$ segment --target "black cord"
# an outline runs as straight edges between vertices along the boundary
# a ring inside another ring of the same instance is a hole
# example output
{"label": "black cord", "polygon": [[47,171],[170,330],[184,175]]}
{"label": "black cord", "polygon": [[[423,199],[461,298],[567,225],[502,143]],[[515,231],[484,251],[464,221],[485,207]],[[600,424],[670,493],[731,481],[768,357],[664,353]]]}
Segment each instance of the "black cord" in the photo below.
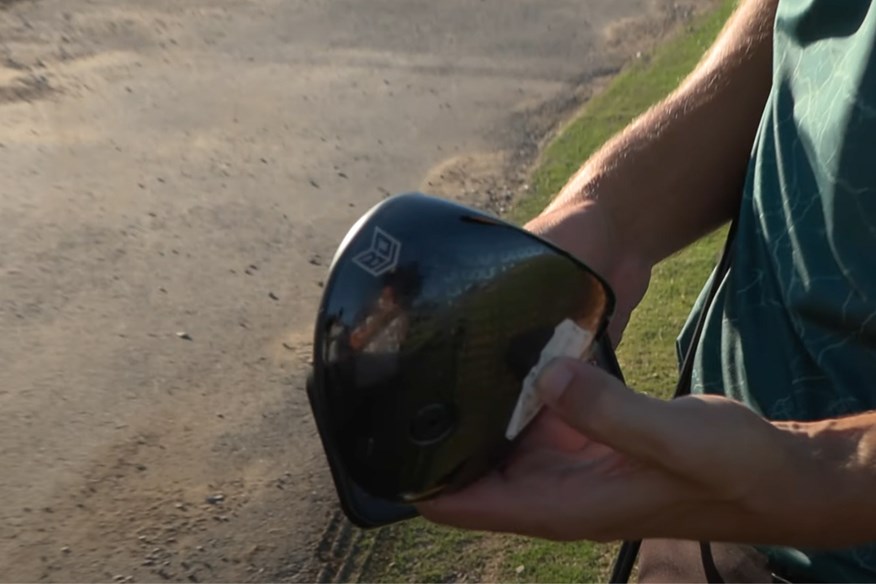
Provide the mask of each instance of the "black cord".
{"label": "black cord", "polygon": [[624,541],[616,558],[609,581],[611,583],[624,583],[628,582],[633,568],[635,565],[641,543],[641,540]]}

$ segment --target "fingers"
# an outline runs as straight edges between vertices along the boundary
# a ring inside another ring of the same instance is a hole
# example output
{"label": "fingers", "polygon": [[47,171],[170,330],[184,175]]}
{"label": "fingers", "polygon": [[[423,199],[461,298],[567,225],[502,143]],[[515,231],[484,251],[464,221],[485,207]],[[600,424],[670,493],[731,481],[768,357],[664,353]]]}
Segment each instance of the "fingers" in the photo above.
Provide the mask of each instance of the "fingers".
{"label": "fingers", "polygon": [[[666,518],[678,518],[694,506],[729,501],[747,489],[740,488],[739,477],[762,475],[764,466],[751,463],[765,449],[761,429],[769,424],[744,406],[723,398],[699,396],[665,402],[633,391],[614,377],[593,366],[573,359],[554,359],[536,381],[539,394],[550,410],[538,419],[528,442],[502,469],[461,490],[417,505],[422,515],[432,521],[463,528],[516,533],[559,540],[578,539],[606,540],[667,534]],[[568,435],[571,427],[579,438]]]}
{"label": "fingers", "polygon": [[[434,499],[418,502],[414,505],[422,516],[434,522],[459,528],[492,531],[507,531],[507,521],[502,521],[501,509],[505,508],[505,486],[498,472],[493,472],[478,481],[468,486],[462,492],[446,494]],[[515,509],[520,503],[510,508]]]}
{"label": "fingers", "polygon": [[550,448],[568,452],[576,451],[587,445],[591,441],[577,430],[571,427],[549,410],[543,409],[526,429],[524,437],[516,446],[514,451],[518,453],[524,453],[535,449]]}
{"label": "fingers", "polygon": [[684,457],[685,443],[695,438],[690,433],[691,415],[673,404],[631,390],[616,378],[598,368],[573,359],[556,359],[545,368],[537,382],[540,397],[560,418],[587,437],[603,443],[640,461],[677,471],[686,471],[689,463]]}
{"label": "fingers", "polygon": [[434,499],[417,503],[418,512],[430,521],[458,528],[497,532],[503,532],[557,539],[569,539],[572,535],[563,535],[561,526],[569,512],[568,508],[558,509],[557,501],[565,500],[567,505],[579,508],[587,505],[588,498],[584,491],[578,490],[574,496],[559,497],[556,492],[561,483],[558,479],[558,473],[543,467],[550,466],[549,462],[541,461],[542,469],[520,467],[521,471],[510,477],[500,472],[494,472],[460,491],[446,494]]}
{"label": "fingers", "polygon": [[598,441],[639,462],[669,473],[693,486],[704,488],[703,495],[715,500],[727,501],[745,497],[756,477],[769,475],[782,464],[782,450],[777,447],[777,432],[773,426],[750,409],[735,401],[720,396],[689,396],[669,401],[660,400],[631,390],[614,377],[595,367],[573,359],[556,359],[545,368],[536,383],[540,397],[559,418],[588,438]]}
{"label": "fingers", "polygon": [[420,514],[430,521],[460,528],[513,533],[562,541],[584,539],[603,541],[637,536],[642,521],[658,511],[672,509],[686,493],[685,487],[668,475],[654,471],[634,472],[629,476],[610,476],[595,467],[591,468],[570,467],[557,460],[558,464],[553,470],[543,469],[535,471],[522,469],[511,478],[497,472],[460,491],[416,504]]}

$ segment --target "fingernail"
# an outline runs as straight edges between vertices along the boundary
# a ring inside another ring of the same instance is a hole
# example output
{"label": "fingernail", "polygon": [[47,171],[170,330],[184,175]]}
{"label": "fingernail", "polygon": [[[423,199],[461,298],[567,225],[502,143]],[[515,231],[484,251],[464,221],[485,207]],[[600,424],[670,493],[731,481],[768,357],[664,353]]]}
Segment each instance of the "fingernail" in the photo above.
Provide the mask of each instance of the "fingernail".
{"label": "fingernail", "polygon": [[572,380],[573,373],[567,365],[561,361],[555,360],[549,363],[541,372],[536,381],[536,388],[539,396],[545,403],[552,404],[558,401]]}

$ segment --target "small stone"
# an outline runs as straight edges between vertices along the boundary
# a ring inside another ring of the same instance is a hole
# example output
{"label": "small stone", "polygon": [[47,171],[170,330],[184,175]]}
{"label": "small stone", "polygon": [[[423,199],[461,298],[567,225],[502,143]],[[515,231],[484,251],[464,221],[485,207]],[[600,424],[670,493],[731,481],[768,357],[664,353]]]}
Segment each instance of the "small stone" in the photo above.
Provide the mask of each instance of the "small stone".
{"label": "small stone", "polygon": [[184,340],[192,341],[193,339],[190,334],[184,331],[179,331],[175,333],[177,337]]}
{"label": "small stone", "polygon": [[63,546],[60,551],[64,554],[70,554],[71,552],[71,548],[68,546]]}
{"label": "small stone", "polygon": [[182,510],[186,509],[185,508],[185,504],[180,502],[179,502],[175,504],[175,508]]}
{"label": "small stone", "polygon": [[206,502],[212,505],[219,504],[223,502],[225,498],[223,494],[220,493],[212,495],[206,497]]}
{"label": "small stone", "polygon": [[279,300],[278,296],[272,292],[269,292],[269,297],[273,300]]}
{"label": "small stone", "polygon": [[318,183],[313,179],[310,179],[310,183],[314,188],[319,189],[320,187]]}
{"label": "small stone", "polygon": [[154,560],[153,558],[149,558],[147,557],[142,563],[141,565],[144,566],[150,566],[154,565]]}
{"label": "small stone", "polygon": [[126,576],[118,574],[120,575],[115,575],[113,578],[113,580],[117,582],[121,582],[125,580],[125,577]]}
{"label": "small stone", "polygon": [[291,351],[294,350],[294,347],[288,343],[287,342],[283,342],[282,345],[284,348]]}
{"label": "small stone", "polygon": [[196,550],[200,552],[203,552],[205,550],[204,546],[200,545],[198,545],[197,547],[196,545]]}
{"label": "small stone", "polygon": [[520,565],[515,568],[515,573],[518,575],[522,574],[524,572],[525,568],[525,566],[524,565]]}
{"label": "small stone", "polygon": [[348,178],[348,175],[343,172],[338,172],[338,176],[341,178],[346,179]]}

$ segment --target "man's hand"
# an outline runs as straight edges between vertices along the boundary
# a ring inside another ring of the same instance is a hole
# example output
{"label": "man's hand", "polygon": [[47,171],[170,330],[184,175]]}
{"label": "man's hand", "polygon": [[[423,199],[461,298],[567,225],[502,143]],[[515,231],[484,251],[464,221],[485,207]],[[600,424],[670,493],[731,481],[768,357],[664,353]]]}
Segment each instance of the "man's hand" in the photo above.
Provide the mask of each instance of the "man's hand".
{"label": "man's hand", "polygon": [[[845,514],[833,504],[841,492],[859,484],[857,502],[845,501],[862,513],[870,503],[866,479],[872,479],[872,462],[853,461],[858,441],[851,433],[818,425],[770,423],[739,403],[715,396],[691,396],[667,402],[636,393],[603,371],[579,361],[564,359],[554,361],[539,378],[539,393],[548,406],[522,438],[507,465],[465,489],[417,505],[421,513],[430,520],[464,528],[515,533],[557,540],[615,540],[653,537],[791,545],[834,545],[847,542],[843,538],[872,538],[876,527],[862,523],[858,532],[845,524],[843,530],[826,529],[831,513]],[[857,466],[857,479],[842,473]]]}

